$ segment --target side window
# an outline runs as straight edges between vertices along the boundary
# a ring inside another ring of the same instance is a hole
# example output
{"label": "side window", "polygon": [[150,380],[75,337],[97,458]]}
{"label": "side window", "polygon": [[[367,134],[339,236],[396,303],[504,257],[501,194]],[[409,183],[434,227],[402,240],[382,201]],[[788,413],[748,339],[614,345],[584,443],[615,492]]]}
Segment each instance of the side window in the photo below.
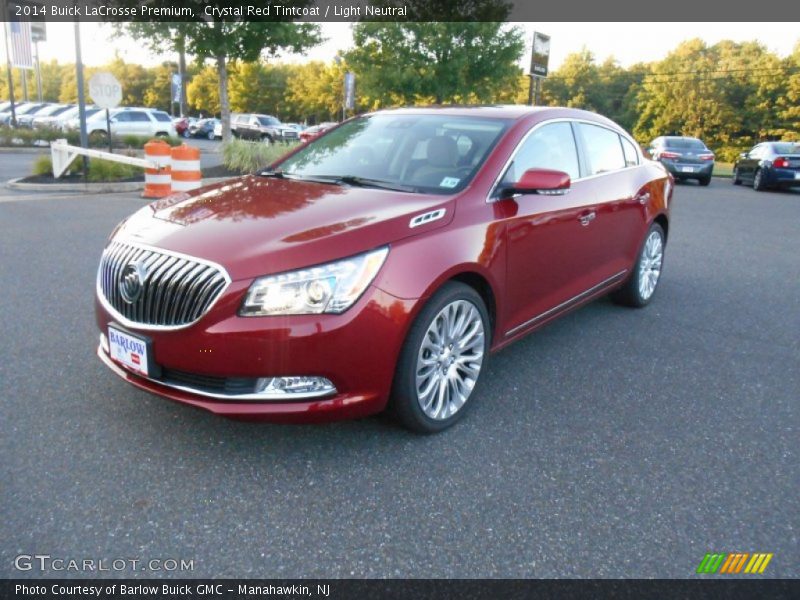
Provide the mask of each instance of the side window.
{"label": "side window", "polygon": [[122,111],[113,117],[118,121],[116,122],[128,122],[130,121],[129,114],[127,111]]}
{"label": "side window", "polygon": [[150,121],[150,120],[147,114],[140,111],[129,111],[128,113],[130,121],[141,122],[146,122]]}
{"label": "side window", "polygon": [[635,166],[639,164],[638,154],[635,148],[631,142],[626,138],[620,136],[622,143],[625,161],[625,166]]}
{"label": "side window", "polygon": [[581,123],[580,128],[585,144],[585,150],[589,163],[590,171],[592,175],[621,169],[625,167],[625,159],[622,148],[619,135],[615,132],[600,126]]}
{"label": "side window", "polygon": [[572,179],[577,179],[580,175],[576,144],[570,123],[566,122],[557,122],[540,127],[529,136],[518,150],[516,155],[501,181],[506,184],[516,182],[526,170],[533,168],[540,168],[556,170],[568,173]]}

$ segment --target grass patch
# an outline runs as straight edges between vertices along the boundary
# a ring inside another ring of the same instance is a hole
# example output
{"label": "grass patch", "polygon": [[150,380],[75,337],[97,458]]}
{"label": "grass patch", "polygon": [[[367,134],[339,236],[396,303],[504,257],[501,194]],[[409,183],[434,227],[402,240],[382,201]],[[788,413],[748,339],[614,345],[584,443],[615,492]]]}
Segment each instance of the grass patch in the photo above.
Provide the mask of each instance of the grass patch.
{"label": "grass patch", "polygon": [[717,177],[724,177],[731,178],[733,173],[733,163],[727,162],[715,162],[714,168],[713,175]]}
{"label": "grass patch", "polygon": [[[88,182],[105,182],[120,181],[140,178],[143,172],[141,168],[120,163],[94,158],[89,160]],[[46,155],[38,156],[32,168],[32,176],[53,176],[51,156]],[[82,161],[80,156],[73,161],[64,177],[71,175],[79,175],[82,171]]]}
{"label": "grass patch", "polygon": [[297,146],[299,144],[268,144],[261,142],[254,142],[238,139],[232,139],[222,145],[222,156],[223,164],[229,169],[242,173],[250,173],[266,167]]}

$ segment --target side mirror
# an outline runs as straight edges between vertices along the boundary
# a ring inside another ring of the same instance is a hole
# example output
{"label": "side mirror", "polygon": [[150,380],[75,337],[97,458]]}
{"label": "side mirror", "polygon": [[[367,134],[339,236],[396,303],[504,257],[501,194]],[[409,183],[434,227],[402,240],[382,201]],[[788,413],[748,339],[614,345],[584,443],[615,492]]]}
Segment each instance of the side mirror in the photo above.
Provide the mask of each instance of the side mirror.
{"label": "side mirror", "polygon": [[742,159],[743,159],[747,158],[748,154],[747,152],[743,152],[739,154],[739,158]]}
{"label": "side mirror", "polygon": [[561,195],[565,194],[569,191],[571,184],[570,176],[564,172],[555,170],[534,168],[525,171],[520,179],[504,189],[505,194],[530,194],[553,195]]}

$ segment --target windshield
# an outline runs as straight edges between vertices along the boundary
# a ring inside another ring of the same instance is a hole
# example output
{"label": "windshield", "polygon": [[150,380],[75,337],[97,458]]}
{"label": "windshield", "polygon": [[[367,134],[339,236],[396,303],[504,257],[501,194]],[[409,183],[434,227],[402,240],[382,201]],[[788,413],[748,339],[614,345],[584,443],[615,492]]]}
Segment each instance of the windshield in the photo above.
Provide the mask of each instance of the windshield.
{"label": "windshield", "polygon": [[690,138],[679,138],[669,139],[666,140],[666,146],[670,148],[689,150],[703,150],[707,148],[701,140]]}
{"label": "windshield", "polygon": [[274,117],[263,116],[257,117],[260,124],[266,126],[273,126],[280,125],[280,121]]}
{"label": "windshield", "polygon": [[775,154],[800,154],[800,144],[794,143],[776,143],[772,146]]}
{"label": "windshield", "polygon": [[308,179],[351,180],[355,178],[377,182],[414,191],[448,194],[458,191],[468,184],[508,124],[507,120],[445,115],[411,115],[379,114],[352,120],[313,141],[279,165],[285,175]]}

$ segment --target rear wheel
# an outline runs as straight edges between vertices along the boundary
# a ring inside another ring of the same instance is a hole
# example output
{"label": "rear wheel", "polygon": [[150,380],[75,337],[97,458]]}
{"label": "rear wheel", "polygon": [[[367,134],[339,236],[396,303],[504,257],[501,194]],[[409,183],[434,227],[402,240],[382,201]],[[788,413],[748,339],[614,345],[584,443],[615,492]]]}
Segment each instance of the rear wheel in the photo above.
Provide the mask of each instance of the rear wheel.
{"label": "rear wheel", "polygon": [[711,181],[711,177],[710,176],[706,176],[699,179],[698,180],[699,185],[703,186],[707,186],[709,185]]}
{"label": "rear wheel", "polygon": [[272,144],[273,141],[271,137],[267,134],[262,134],[261,139],[262,142],[266,144]]}
{"label": "rear wheel", "polygon": [[622,288],[612,294],[612,298],[618,303],[636,308],[645,306],[651,301],[659,281],[663,265],[665,238],[663,229],[658,223],[653,223],[649,229],[630,277]]}
{"label": "rear wheel", "polygon": [[459,282],[447,282],[428,302],[417,317],[406,339],[399,359],[393,387],[390,408],[402,423],[413,430],[422,433],[434,433],[453,425],[464,414],[482,371],[485,367],[491,333],[490,323],[484,302],[473,288]]}
{"label": "rear wheel", "polygon": [[765,180],[762,169],[758,169],[755,173],[753,181],[753,189],[757,191],[763,191],[767,189],[766,181]]}
{"label": "rear wheel", "polygon": [[212,130],[207,133],[207,138],[210,140],[214,140],[216,136],[215,135],[213,131],[214,130]]}

